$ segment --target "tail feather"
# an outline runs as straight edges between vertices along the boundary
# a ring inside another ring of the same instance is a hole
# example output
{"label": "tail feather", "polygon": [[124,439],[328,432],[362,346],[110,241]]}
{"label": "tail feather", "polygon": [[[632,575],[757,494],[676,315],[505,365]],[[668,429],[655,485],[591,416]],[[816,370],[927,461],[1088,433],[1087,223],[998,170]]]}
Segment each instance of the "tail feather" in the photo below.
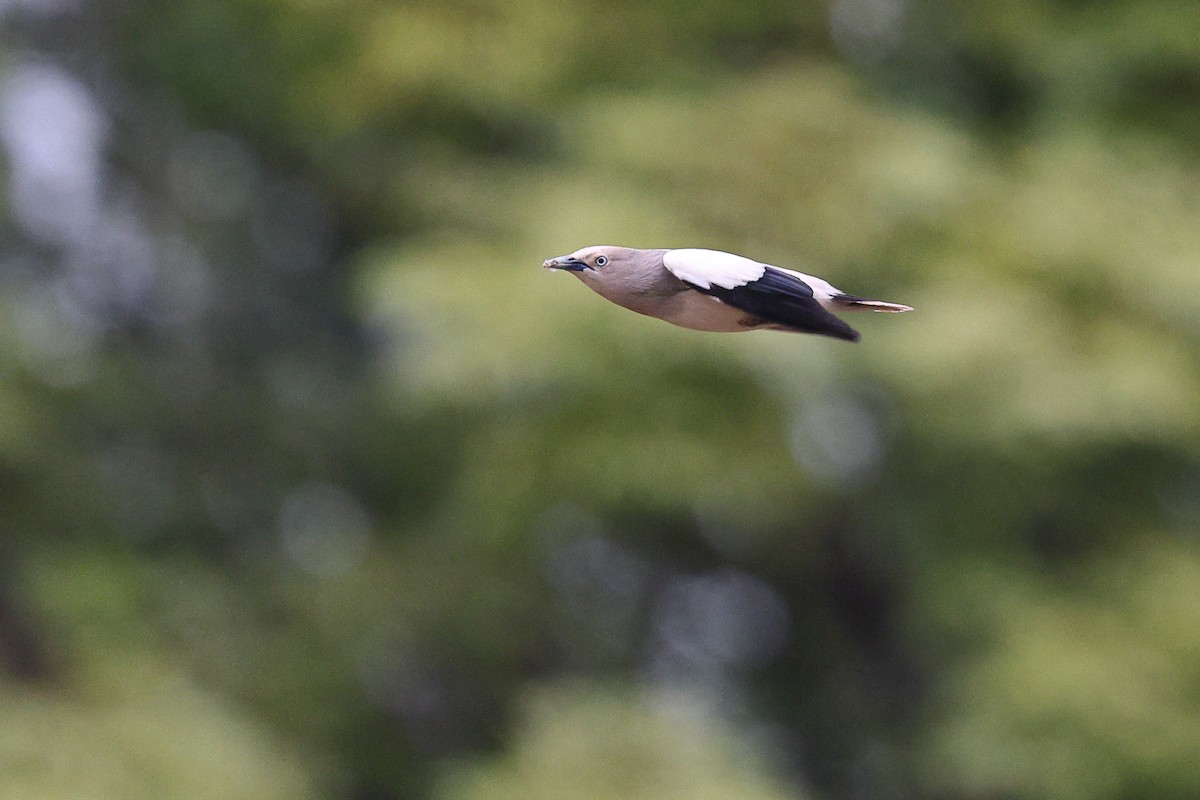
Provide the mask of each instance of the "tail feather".
{"label": "tail feather", "polygon": [[868,310],[877,312],[898,313],[912,311],[912,307],[906,305],[874,300],[870,300],[846,294],[832,296],[831,300],[840,308],[847,310]]}

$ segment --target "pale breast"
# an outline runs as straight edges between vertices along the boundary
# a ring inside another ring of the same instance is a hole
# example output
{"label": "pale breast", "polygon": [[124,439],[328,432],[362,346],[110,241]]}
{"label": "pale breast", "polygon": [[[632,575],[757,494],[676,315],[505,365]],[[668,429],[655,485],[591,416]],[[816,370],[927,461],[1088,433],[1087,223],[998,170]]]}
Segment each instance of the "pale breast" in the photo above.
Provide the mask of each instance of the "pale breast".
{"label": "pale breast", "polygon": [[662,305],[654,315],[681,327],[702,331],[719,332],[735,332],[751,330],[768,324],[763,320],[726,304],[715,298],[693,291],[683,292],[663,301]]}

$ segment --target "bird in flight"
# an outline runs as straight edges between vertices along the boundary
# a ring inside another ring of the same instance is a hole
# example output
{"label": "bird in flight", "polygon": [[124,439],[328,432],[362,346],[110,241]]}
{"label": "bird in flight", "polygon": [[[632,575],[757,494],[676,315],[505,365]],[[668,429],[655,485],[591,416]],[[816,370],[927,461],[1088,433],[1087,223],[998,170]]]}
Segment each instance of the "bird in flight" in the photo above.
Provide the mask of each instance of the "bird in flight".
{"label": "bird in flight", "polygon": [[862,310],[897,313],[913,310],[910,306],[847,295],[822,279],[729,253],[704,249],[640,249],[612,246],[591,246],[543,262],[546,269],[570,271],[600,296],[628,309],[690,329],[719,332],[734,332],[762,329],[818,334],[856,342],[861,334],[831,312]]}

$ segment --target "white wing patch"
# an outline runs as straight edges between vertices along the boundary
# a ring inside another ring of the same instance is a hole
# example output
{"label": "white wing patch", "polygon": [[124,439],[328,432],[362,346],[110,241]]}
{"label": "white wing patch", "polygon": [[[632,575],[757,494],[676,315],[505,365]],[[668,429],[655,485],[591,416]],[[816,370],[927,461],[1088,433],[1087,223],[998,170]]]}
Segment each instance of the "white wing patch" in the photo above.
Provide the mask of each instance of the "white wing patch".
{"label": "white wing patch", "polygon": [[703,289],[709,289],[713,285],[729,290],[745,285],[761,278],[765,271],[765,265],[748,258],[720,251],[690,248],[670,250],[662,255],[664,267],[679,279]]}

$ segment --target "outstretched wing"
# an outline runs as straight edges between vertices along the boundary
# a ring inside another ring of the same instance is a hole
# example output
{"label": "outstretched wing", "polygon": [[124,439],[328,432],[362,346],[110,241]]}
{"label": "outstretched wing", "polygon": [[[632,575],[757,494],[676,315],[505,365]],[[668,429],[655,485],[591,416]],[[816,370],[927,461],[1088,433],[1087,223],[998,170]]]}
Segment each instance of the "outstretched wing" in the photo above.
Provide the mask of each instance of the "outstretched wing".
{"label": "outstretched wing", "polygon": [[679,249],[666,252],[662,261],[668,271],[697,290],[761,319],[787,329],[825,335],[856,342],[860,335],[847,324],[826,310],[814,297],[814,288],[796,273],[725,252],[700,249]]}

